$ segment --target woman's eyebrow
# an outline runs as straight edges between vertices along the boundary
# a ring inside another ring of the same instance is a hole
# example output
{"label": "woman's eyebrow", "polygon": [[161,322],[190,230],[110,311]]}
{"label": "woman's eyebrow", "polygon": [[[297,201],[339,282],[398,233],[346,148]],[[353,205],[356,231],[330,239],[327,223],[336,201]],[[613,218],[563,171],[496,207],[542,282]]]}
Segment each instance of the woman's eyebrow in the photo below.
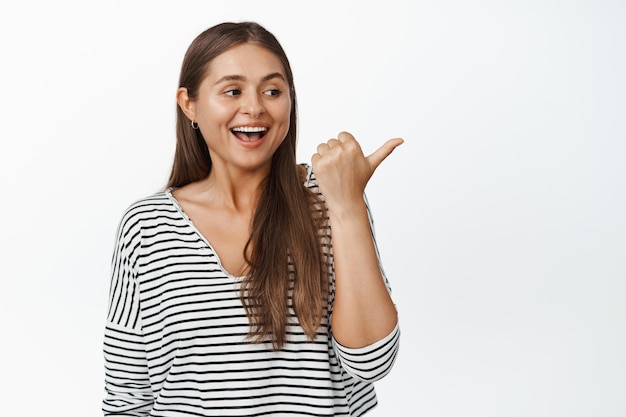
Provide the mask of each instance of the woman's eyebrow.
{"label": "woman's eyebrow", "polygon": [[[241,75],[234,74],[232,75],[227,75],[222,77],[214,83],[219,84],[224,82],[235,81],[245,81],[247,78]],[[278,78],[285,81],[285,77],[279,72],[275,72],[267,75],[262,78],[262,81],[268,81],[273,79]]]}
{"label": "woman's eyebrow", "polygon": [[281,73],[277,72],[266,75],[262,80],[264,81],[268,81],[276,78],[282,79],[280,80],[285,81],[285,77]]}

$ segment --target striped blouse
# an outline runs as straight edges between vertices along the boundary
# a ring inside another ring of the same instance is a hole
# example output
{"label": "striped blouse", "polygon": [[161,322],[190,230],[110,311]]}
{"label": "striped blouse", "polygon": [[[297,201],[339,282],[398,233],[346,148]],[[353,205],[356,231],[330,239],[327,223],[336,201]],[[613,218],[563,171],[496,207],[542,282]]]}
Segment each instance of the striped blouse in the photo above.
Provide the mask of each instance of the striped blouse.
{"label": "striped blouse", "polygon": [[[291,310],[286,343],[279,351],[272,350],[271,343],[252,343],[247,339],[249,323],[239,296],[239,279],[225,271],[210,244],[195,227],[168,190],[137,201],[126,210],[119,225],[113,260],[108,312],[104,335],[105,387],[104,416],[359,416],[376,407],[377,401],[373,383],[389,373],[395,360],[399,345],[399,326],[383,339],[369,346],[355,349],[341,346],[333,339],[330,327],[334,287],[332,275],[327,315],[312,342],[307,338]],[[319,195],[315,179],[310,170],[306,185]],[[325,254],[332,266],[332,251],[329,247]]]}

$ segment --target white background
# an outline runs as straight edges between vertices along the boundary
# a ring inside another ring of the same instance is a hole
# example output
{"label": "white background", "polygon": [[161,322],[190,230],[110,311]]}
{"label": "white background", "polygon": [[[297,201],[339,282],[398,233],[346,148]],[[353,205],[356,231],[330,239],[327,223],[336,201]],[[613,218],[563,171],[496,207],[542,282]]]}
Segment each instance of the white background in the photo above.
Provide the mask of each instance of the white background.
{"label": "white background", "polygon": [[317,144],[344,130],[352,131],[368,154],[389,138],[399,136],[407,140],[380,167],[368,187],[382,257],[400,313],[402,332],[401,351],[393,372],[377,384],[380,405],[370,416],[479,417],[552,416],[626,416],[626,2],[616,0],[406,1],[257,1],[4,1],[0,7],[0,183],[1,188],[0,413],[4,416],[98,416],[103,393],[102,340],[113,239],[121,214],[129,203],[162,188],[167,178],[174,150],[174,96],[182,57],[190,41],[205,28],[226,20],[255,20],[266,26],[282,43],[293,65],[300,109],[300,161],[308,161]]}

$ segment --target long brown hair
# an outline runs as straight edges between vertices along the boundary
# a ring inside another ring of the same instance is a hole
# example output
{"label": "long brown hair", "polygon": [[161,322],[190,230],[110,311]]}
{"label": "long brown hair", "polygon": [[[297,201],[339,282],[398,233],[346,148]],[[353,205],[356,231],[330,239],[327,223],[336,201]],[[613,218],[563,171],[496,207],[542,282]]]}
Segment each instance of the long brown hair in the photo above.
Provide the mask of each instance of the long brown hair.
{"label": "long brown hair", "polygon": [[[189,47],[183,60],[178,87],[185,87],[191,100],[196,100],[199,87],[206,75],[210,62],[224,51],[243,43],[253,43],[269,50],[282,62],[290,89],[291,103],[290,126],[285,138],[273,155],[271,170],[265,181],[253,219],[251,235],[243,251],[250,268],[241,285],[241,298],[251,324],[250,336],[256,343],[271,339],[274,349],[278,349],[285,344],[291,306],[306,335],[312,340],[321,324],[329,293],[329,279],[319,234],[326,215],[318,198],[304,184],[304,178],[296,162],[297,122],[296,97],[292,71],[286,54],[275,36],[255,22],[226,23],[211,27],[196,37]],[[178,105],[176,129],[177,140],[173,165],[167,187],[176,188],[207,177],[211,170],[212,165],[206,143],[199,130],[193,129],[189,120]],[[289,302],[290,293],[292,302],[290,307]]]}

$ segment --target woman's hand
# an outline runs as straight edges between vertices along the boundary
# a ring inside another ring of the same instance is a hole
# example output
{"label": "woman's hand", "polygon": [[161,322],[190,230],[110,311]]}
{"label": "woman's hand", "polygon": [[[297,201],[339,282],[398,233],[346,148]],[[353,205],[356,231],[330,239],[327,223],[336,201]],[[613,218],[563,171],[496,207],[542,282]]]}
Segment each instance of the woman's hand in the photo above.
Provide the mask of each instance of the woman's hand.
{"label": "woman's hand", "polygon": [[351,134],[346,132],[341,132],[337,137],[319,145],[311,161],[321,191],[330,209],[340,210],[350,206],[357,202],[362,202],[366,185],[376,169],[385,158],[398,146],[403,143],[403,139],[397,138],[389,140],[369,156],[364,155],[359,144]]}

